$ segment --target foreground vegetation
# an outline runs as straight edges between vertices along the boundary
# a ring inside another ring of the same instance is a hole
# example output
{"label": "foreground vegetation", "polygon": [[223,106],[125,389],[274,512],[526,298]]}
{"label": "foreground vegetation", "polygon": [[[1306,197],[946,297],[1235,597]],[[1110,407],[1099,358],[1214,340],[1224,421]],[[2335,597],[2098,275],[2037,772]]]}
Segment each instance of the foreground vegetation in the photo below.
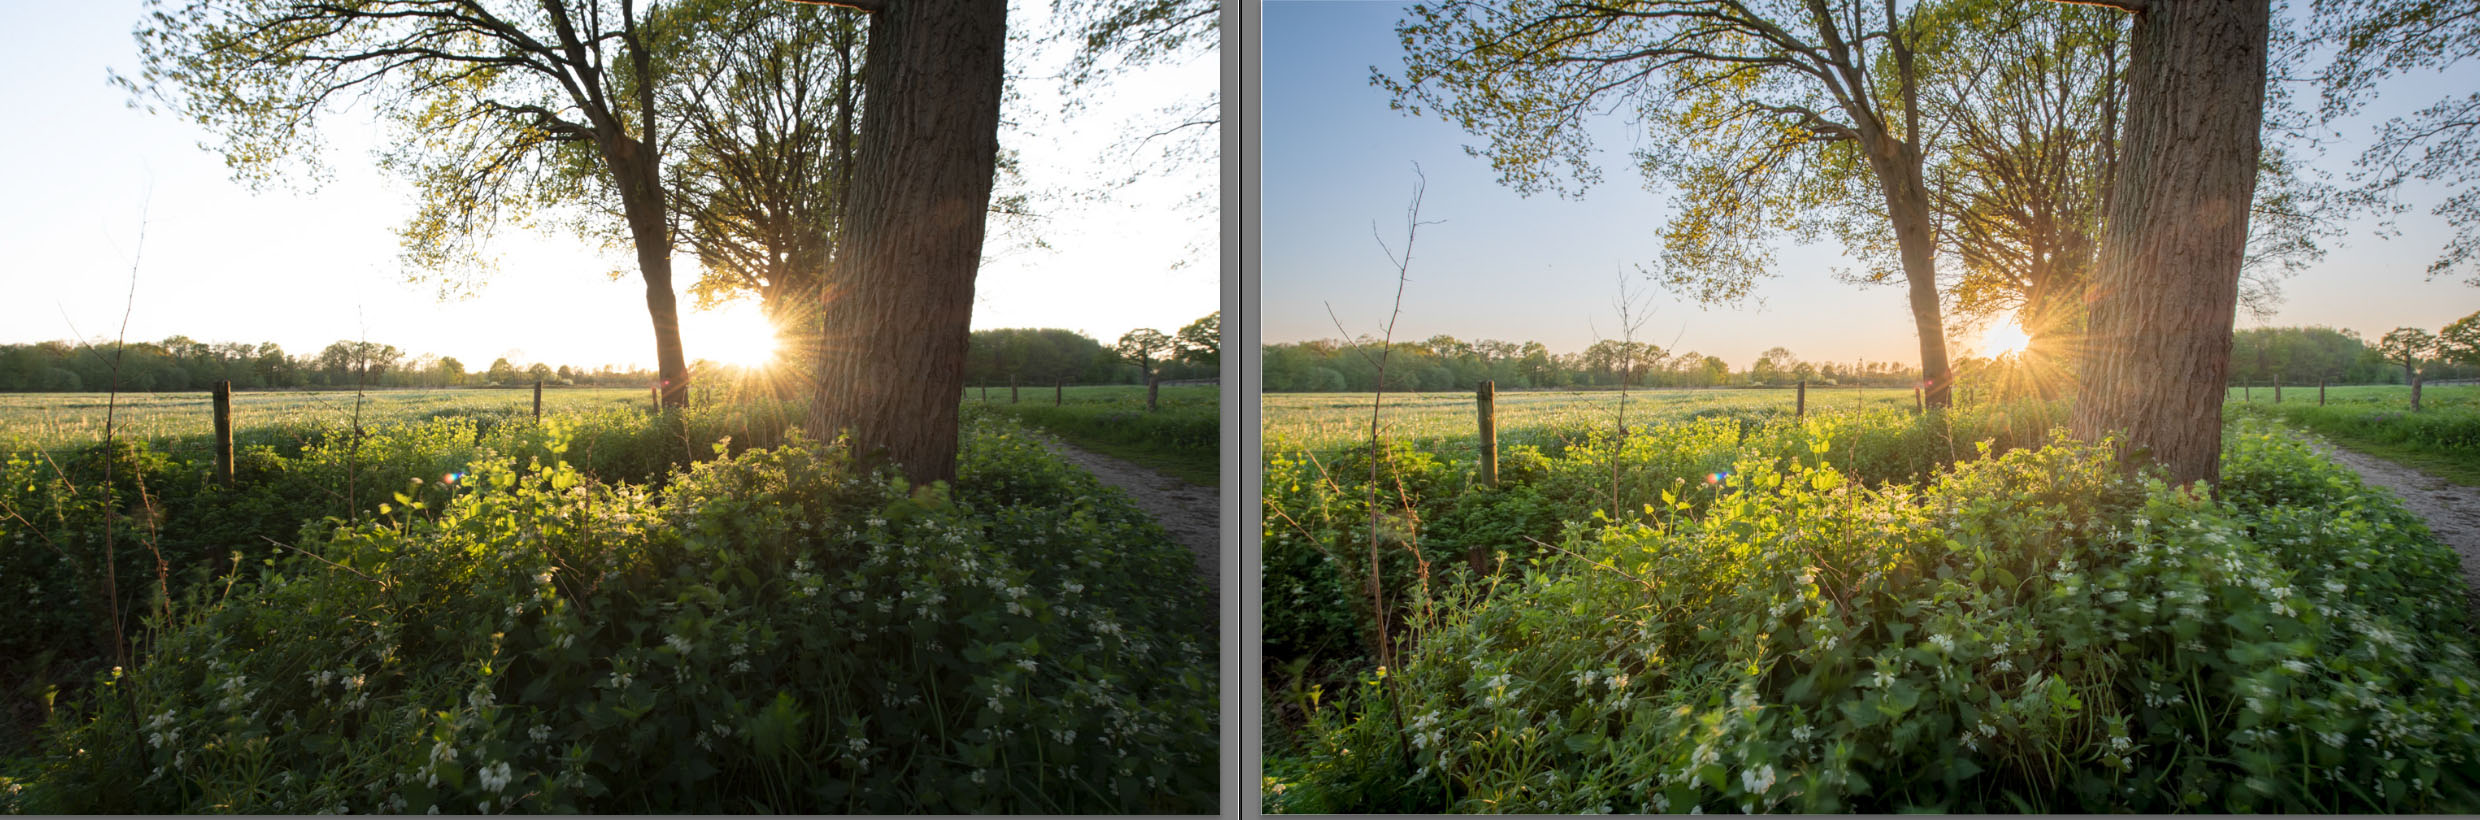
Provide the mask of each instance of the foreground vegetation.
{"label": "foreground vegetation", "polygon": [[965,401],[989,413],[1006,416],[1053,434],[1077,446],[1128,460],[1201,485],[1218,486],[1221,452],[1220,389],[1212,385],[1161,386],[1156,411],[1146,411],[1146,387],[1131,385],[1023,388],[1011,402],[1007,388],[968,391]]}
{"label": "foreground vegetation", "polygon": [[35,660],[13,675],[14,736],[0,750],[0,808],[38,812],[585,811],[1206,811],[1213,805],[1215,672],[1188,556],[1121,495],[1046,454],[1014,423],[969,410],[956,483],[922,487],[785,429],[798,410],[746,404],[662,415],[615,409],[489,426],[464,416],[374,424],[358,439],[332,426],[293,447],[276,428],[245,444],[237,490],[208,482],[204,460],[124,444],[108,490],[98,447],[65,458],[13,455],[0,494],[0,574],[32,595],[0,653]]}
{"label": "foreground vegetation", "polygon": [[1956,444],[1942,446],[1931,421],[1898,411],[1822,412],[1802,422],[1763,412],[1648,422],[1627,437],[1530,435],[1501,453],[1501,487],[1477,487],[1468,441],[1390,447],[1380,468],[1376,544],[1371,541],[1366,447],[1278,448],[1270,431],[1266,488],[1267,811],[1366,811],[2472,811],[2480,803],[2480,709],[2467,604],[2455,557],[2398,505],[2289,435],[2252,418],[2231,423],[2218,492],[2206,494],[2123,473],[2108,452],[2050,433],[2063,405],[1971,407],[1947,416]]}

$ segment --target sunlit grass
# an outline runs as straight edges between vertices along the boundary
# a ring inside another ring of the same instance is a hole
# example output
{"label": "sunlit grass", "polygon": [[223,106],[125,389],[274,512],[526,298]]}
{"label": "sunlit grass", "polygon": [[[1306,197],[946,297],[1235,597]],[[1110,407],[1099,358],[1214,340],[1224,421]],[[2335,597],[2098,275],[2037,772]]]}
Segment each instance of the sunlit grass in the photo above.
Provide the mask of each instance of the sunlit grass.
{"label": "sunlit grass", "polygon": [[[1328,449],[1368,439],[1371,399],[1370,393],[1265,394],[1262,402],[1265,449]],[[1501,445],[1522,443],[1525,436],[1579,435],[1592,428],[1608,429],[1616,425],[1622,394],[1614,390],[1589,391],[1504,391],[1495,396],[1495,414]],[[1625,397],[1629,426],[1712,415],[1754,412],[1792,413],[1797,400],[1794,389],[1661,389],[1632,391]],[[1478,438],[1475,396],[1472,392],[1386,393],[1379,427],[1383,436],[1420,445]],[[1909,388],[1812,387],[1806,393],[1809,413],[1914,407],[1915,398]]]}
{"label": "sunlit grass", "polygon": [[[162,442],[189,439],[204,440],[214,432],[210,394],[202,392],[124,393],[113,400],[105,393],[0,393],[0,450],[40,449],[51,451],[99,442],[104,434],[108,403],[115,437]],[[531,414],[531,389],[423,389],[367,391],[363,396],[358,418],[363,426],[449,415]],[[236,428],[346,426],[355,420],[356,395],[349,391],[268,391],[235,393],[233,407]],[[601,410],[616,407],[646,408],[652,404],[649,392],[633,388],[549,388],[543,393],[544,413]]]}

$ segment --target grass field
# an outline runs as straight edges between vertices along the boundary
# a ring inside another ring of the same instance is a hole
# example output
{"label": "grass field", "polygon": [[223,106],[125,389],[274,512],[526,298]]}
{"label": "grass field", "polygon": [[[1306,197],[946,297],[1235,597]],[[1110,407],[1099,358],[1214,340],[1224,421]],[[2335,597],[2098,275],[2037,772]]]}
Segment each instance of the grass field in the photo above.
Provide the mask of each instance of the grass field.
{"label": "grass field", "polygon": [[[80,446],[101,440],[110,396],[103,393],[0,393],[0,452]],[[457,416],[531,414],[531,389],[372,390],[362,395],[361,420],[365,426]],[[212,434],[211,396],[204,391],[176,393],[124,393],[110,407],[116,434],[155,442],[204,439]],[[354,418],[356,397],[351,391],[269,391],[236,393],[233,400],[237,436],[257,427],[345,426]],[[543,397],[545,413],[650,407],[652,400],[648,392],[627,388],[547,388]]]}
{"label": "grass field", "polygon": [[2401,463],[2456,483],[2480,487],[2480,385],[2447,385],[2423,387],[2421,412],[2408,411],[2409,387],[2401,385],[2328,387],[2325,406],[2317,405],[2315,387],[2285,389],[2280,403],[2274,402],[2271,389],[2261,387],[2247,391],[2233,390],[2226,406],[2227,415],[2268,418],[2321,435],[2343,446]]}
{"label": "grass field", "polygon": [[[1294,393],[1262,396],[1265,449],[1300,448],[1323,450],[1367,439],[1372,393]],[[1496,394],[1495,411],[1502,446],[1579,433],[1586,429],[1613,425],[1622,399],[1619,391],[1596,391],[1509,391]],[[1762,417],[1793,412],[1796,397],[1793,389],[1665,389],[1632,391],[1625,398],[1630,425],[1721,416]],[[1424,446],[1476,437],[1475,396],[1468,391],[1440,393],[1388,393],[1384,399],[1380,430],[1387,439]],[[1913,408],[1914,396],[1907,388],[1810,388],[1807,398],[1810,413],[1863,409]]]}
{"label": "grass field", "polygon": [[1056,392],[1052,387],[1022,388],[1012,403],[1005,387],[979,388],[968,388],[964,397],[968,406],[978,406],[1044,430],[1079,447],[1130,461],[1204,486],[1219,486],[1220,442],[1219,387],[1211,385],[1177,385],[1161,387],[1156,412],[1145,411],[1145,387],[1132,385],[1072,386]]}

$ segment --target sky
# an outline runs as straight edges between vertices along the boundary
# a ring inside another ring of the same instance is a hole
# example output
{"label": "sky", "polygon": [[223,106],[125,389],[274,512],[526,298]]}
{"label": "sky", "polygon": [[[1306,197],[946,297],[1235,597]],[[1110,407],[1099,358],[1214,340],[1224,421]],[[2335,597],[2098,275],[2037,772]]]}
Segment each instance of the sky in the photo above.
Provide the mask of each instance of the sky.
{"label": "sky", "polygon": [[[73,3],[0,2],[0,109],[12,112],[0,138],[7,195],[0,203],[0,343],[112,338],[127,308],[128,339],[154,341],[178,334],[209,342],[277,342],[294,355],[309,355],[337,340],[365,338],[409,351],[454,356],[474,370],[503,355],[516,362],[653,367],[654,348],[642,284],[626,251],[607,251],[563,233],[505,231],[489,246],[499,269],[476,298],[442,302],[434,285],[408,282],[393,230],[415,212],[410,186],[382,174],[370,154],[380,135],[367,107],[327,118],[325,161],[333,177],[319,185],[253,191],[231,179],[206,130],[168,115],[134,109],[106,72],[137,73],[132,28],[144,12],[141,0]],[[1212,159],[1117,188],[1104,185],[1130,167],[1127,133],[1157,119],[1154,112],[1220,84],[1210,55],[1123,76],[1070,115],[1051,75],[1066,55],[1034,36],[1011,45],[1012,90],[1001,145],[1019,153],[1038,217],[1011,236],[994,229],[977,283],[973,327],[1065,327],[1109,343],[1137,326],[1169,332],[1218,308],[1215,196],[1220,171]],[[698,276],[694,254],[678,253],[674,264],[687,356],[737,362],[760,354],[768,339],[753,300],[710,311],[693,310],[685,287]],[[1010,31],[1035,36],[1046,30],[1048,0],[1016,0]]]}
{"label": "sky", "polygon": [[[1263,340],[1269,343],[1381,333],[1395,294],[1396,271],[1387,251],[1404,247],[1406,207],[1425,176],[1420,227],[1394,337],[1416,340],[1434,335],[1541,342],[1556,352],[1572,352],[1621,333],[1614,306],[1623,274],[1654,310],[1636,338],[1669,348],[1715,355],[1743,368],[1766,349],[1782,345],[1808,361],[1918,361],[1918,345],[1903,287],[1844,285],[1831,272],[1848,266],[1836,244],[1782,247],[1774,272],[1742,307],[1704,307],[1666,293],[1636,271],[1659,258],[1659,228],[1672,214],[1667,191],[1650,191],[1628,158],[1642,132],[1613,117],[1593,126],[1604,180],[1575,201],[1544,193],[1527,199],[1499,184],[1486,159],[1466,155],[1463,146],[1487,144],[1439,118],[1390,110],[1388,94],[1370,84],[1371,68],[1399,74],[1403,55],[1392,28],[1403,6],[1395,3],[1271,0],[1264,9],[1262,186]],[[2376,337],[2397,325],[2435,329],[2480,307],[2480,290],[2451,275],[2426,282],[2425,268],[2445,242],[2443,221],[2425,213],[2442,195],[2422,189],[2409,198],[2416,208],[2398,218],[2399,238],[2379,239],[2371,222],[2355,223],[2323,260],[2284,282],[2281,307],[2262,320],[2241,312],[2239,326],[2327,325]],[[2367,113],[2338,127],[2345,139],[2317,164],[2344,173],[2375,122],[2437,100],[2441,77],[2433,72],[2396,78]],[[1958,333],[1949,320],[1950,356],[1981,348],[1981,332]]]}

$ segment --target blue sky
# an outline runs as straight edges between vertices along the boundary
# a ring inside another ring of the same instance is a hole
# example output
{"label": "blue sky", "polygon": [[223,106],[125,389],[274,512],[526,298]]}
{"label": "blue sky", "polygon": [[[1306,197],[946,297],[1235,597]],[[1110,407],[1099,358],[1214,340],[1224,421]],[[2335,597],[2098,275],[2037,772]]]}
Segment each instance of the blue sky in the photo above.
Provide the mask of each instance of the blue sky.
{"label": "blue sky", "polygon": [[[143,11],[139,0],[71,3],[0,2],[0,107],[12,113],[0,139],[9,196],[0,198],[0,293],[0,343],[112,335],[120,320],[133,260],[140,271],[128,338],[154,341],[177,333],[208,341],[276,341],[298,356],[361,335],[411,351],[454,355],[475,369],[497,356],[592,366],[606,363],[652,365],[653,349],[642,284],[625,253],[605,253],[561,234],[506,233],[494,243],[501,269],[477,300],[440,303],[429,286],[405,284],[393,229],[414,211],[406,187],[378,173],[368,153],[377,135],[365,110],[327,119],[332,180],[315,193],[277,189],[255,194],[230,181],[219,156],[196,147],[210,135],[170,116],[129,109],[124,92],[107,84],[107,67],[133,74],[137,63],[130,30]],[[1135,326],[1170,331],[1219,307],[1214,197],[1201,209],[1177,204],[1220,178],[1212,162],[1092,198],[1096,180],[1122,172],[1125,160],[1111,149],[1137,118],[1220,81],[1211,57],[1122,78],[1072,121],[1061,117],[1054,81],[1041,78],[1065,53],[1036,56],[1002,145],[1020,152],[1029,181],[1049,194],[1036,230],[1049,249],[997,243],[976,285],[975,327],[1045,326],[1075,328],[1108,342]],[[684,288],[696,275],[693,255],[675,259],[688,356],[733,360],[766,342],[763,326],[749,303],[714,312],[691,311]],[[1040,32],[1048,0],[1018,0],[1011,12],[1011,30]],[[136,255],[142,214],[146,232],[141,260]]]}
{"label": "blue sky", "polygon": [[[1577,351],[1598,338],[1615,338],[1617,277],[1657,258],[1660,227],[1670,214],[1666,193],[1649,192],[1627,156],[1639,137],[1625,122],[1611,118],[1595,131],[1604,179],[1576,201],[1543,193],[1527,199],[1500,185],[1485,159],[1467,156],[1460,146],[1479,143],[1448,122],[1389,110],[1387,93],[1369,84],[1370,68],[1400,72],[1402,54],[1392,28],[1402,7],[1396,3],[1277,0],[1265,4],[1262,135],[1263,338],[1267,343],[1339,336],[1328,306],[1352,334],[1378,332],[1394,294],[1394,271],[1371,229],[1400,251],[1416,162],[1428,181],[1421,218],[1445,222],[1420,229],[1396,337],[1420,339],[1435,335],[1541,341],[1556,351]],[[1917,363],[1918,347],[1901,287],[1844,285],[1830,276],[1843,263],[1838,245],[1789,246],[1777,255],[1777,277],[1761,282],[1751,303],[1739,308],[1701,307],[1662,292],[1640,276],[1632,287],[1654,294],[1655,313],[1638,338],[1722,357],[1740,367],[1778,344],[1811,361],[1887,360]],[[2437,328],[2480,307],[2480,289],[2460,284],[2460,276],[2424,282],[2424,268],[2444,242],[2442,222],[2424,213],[2440,194],[2417,191],[2398,238],[2381,241],[2367,224],[2356,225],[2322,262],[2285,281],[2282,308],[2262,322],[2241,314],[2240,326],[2317,324],[2355,329],[2372,338],[2397,325]],[[2440,92],[2439,76],[2433,73],[2394,81],[2371,113],[2385,115],[2426,105]],[[2342,126],[2343,140],[2320,164],[2343,172],[2376,119],[2365,117]],[[1980,333],[1955,333],[1950,325],[1950,354],[1979,348]]]}

